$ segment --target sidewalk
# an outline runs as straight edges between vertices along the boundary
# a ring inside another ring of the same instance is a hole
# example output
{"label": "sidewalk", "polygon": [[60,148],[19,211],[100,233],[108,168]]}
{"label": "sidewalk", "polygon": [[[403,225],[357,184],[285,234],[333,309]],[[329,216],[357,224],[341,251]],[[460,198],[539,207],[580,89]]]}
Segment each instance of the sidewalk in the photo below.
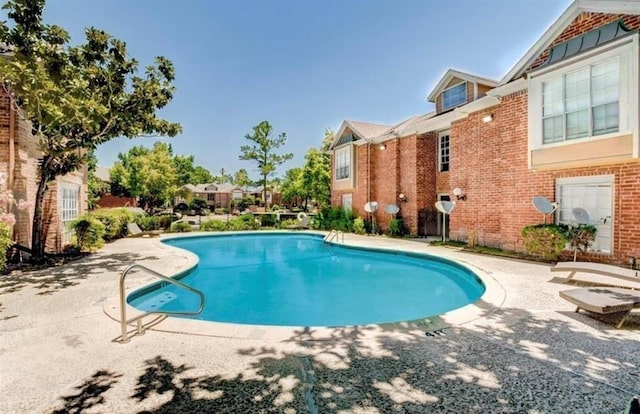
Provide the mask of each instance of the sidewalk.
{"label": "sidewalk", "polygon": [[[91,413],[178,412],[373,413],[413,412],[474,413],[603,413],[620,412],[633,394],[640,393],[640,320],[635,316],[621,331],[574,311],[557,293],[567,286],[549,282],[552,278],[547,265],[471,254],[423,243],[377,237],[346,235],[346,243],[412,250],[455,258],[490,277],[504,294],[498,308],[487,305],[482,317],[460,324],[446,324],[428,336],[421,330],[373,326],[331,329],[327,331],[300,328],[279,339],[204,336],[149,331],[124,345],[113,341],[119,336],[119,324],[104,314],[103,305],[117,296],[118,276],[125,266],[135,261],[168,275],[189,264],[190,256],[161,244],[158,239],[123,239],[107,245],[99,253],[62,267],[0,278],[0,413]],[[132,274],[128,286],[147,283],[149,276]]]}

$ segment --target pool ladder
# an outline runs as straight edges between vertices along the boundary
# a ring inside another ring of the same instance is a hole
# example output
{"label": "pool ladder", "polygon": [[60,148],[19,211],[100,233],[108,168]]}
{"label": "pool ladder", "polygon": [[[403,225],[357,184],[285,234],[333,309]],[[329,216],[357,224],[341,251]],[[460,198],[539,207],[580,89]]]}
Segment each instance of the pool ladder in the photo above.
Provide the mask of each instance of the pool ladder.
{"label": "pool ladder", "polygon": [[[140,335],[144,333],[142,322],[142,318],[153,314],[191,316],[200,314],[205,306],[205,297],[204,293],[173,278],[168,277],[157,272],[147,267],[135,263],[126,267],[121,274],[119,282],[120,304],[120,311],[121,333],[120,343],[125,343],[129,342],[129,338],[127,330],[127,325],[133,322],[137,322],[137,334]],[[169,283],[196,294],[200,297],[200,305],[196,311],[151,311],[138,315],[127,320],[126,313],[125,282],[126,277],[133,269],[138,269],[150,274]]]}
{"label": "pool ladder", "polygon": [[325,236],[324,239],[325,242],[330,242],[334,240],[343,242],[344,244],[344,234],[342,231],[336,230],[335,229],[330,231],[330,233]]}

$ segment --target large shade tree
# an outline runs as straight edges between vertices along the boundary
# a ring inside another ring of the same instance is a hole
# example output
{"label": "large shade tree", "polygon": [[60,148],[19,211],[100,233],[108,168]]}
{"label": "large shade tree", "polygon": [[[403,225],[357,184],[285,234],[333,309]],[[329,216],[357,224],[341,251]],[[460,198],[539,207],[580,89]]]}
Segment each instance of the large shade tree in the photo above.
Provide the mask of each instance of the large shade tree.
{"label": "large shade tree", "polygon": [[9,93],[16,108],[23,117],[30,121],[42,152],[39,162],[39,182],[34,200],[35,210],[33,221],[32,250],[36,257],[44,256],[45,232],[43,218],[43,207],[49,184],[59,176],[78,170],[86,162],[88,151],[116,137],[124,136],[130,138],[146,135],[161,135],[176,136],[181,130],[180,125],[157,117],[157,111],[167,105],[173,97],[174,67],[165,57],[157,57],[154,64],[147,66],[143,74],[138,74],[138,62],[128,56],[125,43],[96,28],[85,29],[86,42],[72,46],[67,32],[59,26],[42,23],[45,0],[9,0],[4,7],[11,22],[0,22],[0,40],[8,49],[10,59],[0,59],[0,70],[5,90]]}
{"label": "large shade tree", "polygon": [[282,133],[277,137],[272,137],[271,135],[273,128],[266,120],[253,127],[253,133],[245,135],[245,138],[254,144],[241,146],[241,151],[240,160],[248,160],[256,162],[261,176],[261,184],[263,187],[263,200],[267,203],[267,177],[275,172],[277,167],[293,157],[292,153],[279,154],[275,151],[286,143],[286,133]]}
{"label": "large shade tree", "polygon": [[179,176],[174,165],[171,146],[161,142],[156,142],[151,149],[140,146],[133,147],[126,153],[118,153],[118,160],[111,169],[110,174],[112,185],[112,192],[116,195],[137,197],[144,208],[150,212],[155,208],[164,206],[170,203],[178,191]]}

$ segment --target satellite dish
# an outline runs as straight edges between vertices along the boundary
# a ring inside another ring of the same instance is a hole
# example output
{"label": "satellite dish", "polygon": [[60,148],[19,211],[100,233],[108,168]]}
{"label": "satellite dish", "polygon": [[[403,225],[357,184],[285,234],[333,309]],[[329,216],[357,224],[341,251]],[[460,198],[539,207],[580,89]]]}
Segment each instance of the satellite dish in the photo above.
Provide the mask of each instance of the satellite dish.
{"label": "satellite dish", "polygon": [[590,222],[590,215],[585,209],[578,207],[572,209],[572,214],[578,223],[583,224],[589,224]]}
{"label": "satellite dish", "polygon": [[378,202],[374,201],[368,201],[364,206],[364,210],[369,213],[371,213],[375,212],[378,208]]}
{"label": "satellite dish", "polygon": [[397,214],[400,210],[400,209],[397,205],[391,204],[386,204],[384,210],[389,214]]}
{"label": "satellite dish", "polygon": [[546,198],[542,196],[534,196],[532,201],[534,206],[537,210],[543,214],[550,214],[554,212],[557,206],[555,206]]}
{"label": "satellite dish", "polygon": [[532,201],[534,206],[537,210],[543,214],[544,220],[545,225],[546,223],[546,216],[553,213],[558,207],[558,203],[552,203],[546,198],[542,196],[534,196]]}
{"label": "satellite dish", "polygon": [[435,204],[436,209],[442,213],[445,214],[450,214],[453,210],[455,208],[456,204],[450,201],[444,200],[440,200],[442,201],[437,201]]}

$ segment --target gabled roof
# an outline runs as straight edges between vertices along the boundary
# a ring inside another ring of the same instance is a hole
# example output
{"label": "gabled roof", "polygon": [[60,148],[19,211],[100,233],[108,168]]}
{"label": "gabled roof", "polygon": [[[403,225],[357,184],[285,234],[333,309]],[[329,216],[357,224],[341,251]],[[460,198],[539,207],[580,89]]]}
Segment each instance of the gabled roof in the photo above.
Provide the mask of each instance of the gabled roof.
{"label": "gabled roof", "polygon": [[104,182],[109,183],[111,182],[110,175],[110,169],[106,167],[104,167],[96,166],[96,168],[94,172],[94,176],[100,180]]}
{"label": "gabled roof", "polygon": [[498,85],[497,81],[490,79],[481,77],[453,69],[446,70],[447,71],[436,85],[427,98],[429,102],[435,102],[437,96],[453,78],[457,78],[462,79],[466,81],[494,87]]}
{"label": "gabled roof", "polygon": [[340,141],[347,128],[354,132],[361,139],[371,139],[380,135],[389,130],[393,126],[357,121],[345,120],[335,135],[334,140],[330,148],[334,148]]}
{"label": "gabled roof", "polygon": [[516,64],[500,81],[500,85],[506,84],[512,80],[521,77],[525,72],[534,62],[537,57],[545,51],[560,34],[583,12],[590,12],[616,14],[640,14],[640,2],[636,1],[594,0],[575,0],[562,14],[546,31],[542,36],[524,55]]}
{"label": "gabled roof", "polygon": [[190,184],[185,184],[180,188],[185,189],[195,193],[230,193],[236,191],[242,191],[241,188],[232,184],[224,184],[208,183],[203,184],[194,185]]}

